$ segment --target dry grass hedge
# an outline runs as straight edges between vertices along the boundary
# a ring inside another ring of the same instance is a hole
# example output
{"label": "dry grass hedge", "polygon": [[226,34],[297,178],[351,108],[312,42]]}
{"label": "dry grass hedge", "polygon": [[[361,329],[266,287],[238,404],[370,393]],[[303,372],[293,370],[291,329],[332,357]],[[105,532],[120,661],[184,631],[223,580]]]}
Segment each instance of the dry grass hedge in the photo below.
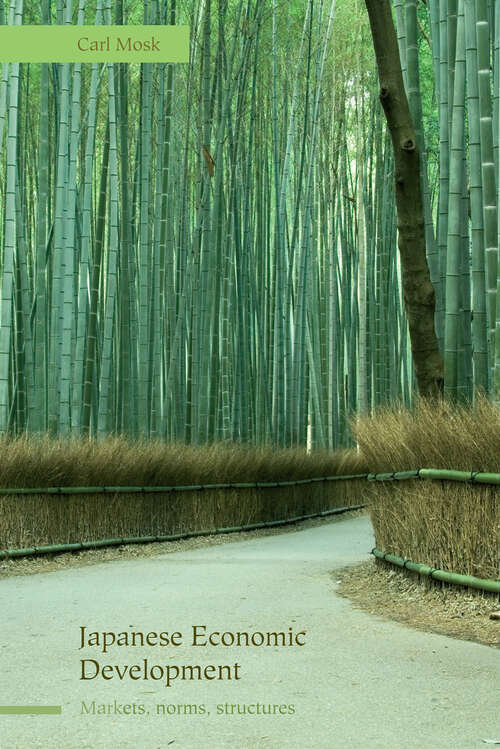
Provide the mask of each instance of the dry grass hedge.
{"label": "dry grass hedge", "polygon": [[[409,481],[370,484],[369,500],[377,547],[384,551],[435,567],[478,577],[496,579],[500,577],[500,487],[425,480]],[[500,473],[500,410],[481,396],[472,408],[458,407],[442,402],[420,400],[413,411],[396,408],[379,410],[373,418],[360,418],[353,426],[360,449],[372,472],[400,471],[421,468],[453,469],[467,471],[483,471]]]}
{"label": "dry grass hedge", "polygon": [[[282,488],[259,488],[142,494],[0,496],[0,549],[137,536],[164,535],[289,518],[337,507],[369,502],[377,546],[382,550],[454,572],[494,579],[499,578],[500,544],[499,487],[424,480],[368,484],[365,479]],[[0,487],[93,486],[152,486],[288,480],[333,475],[409,470],[423,467],[500,473],[500,409],[480,397],[473,408],[458,408],[442,402],[419,401],[412,412],[398,407],[379,410],[373,418],[362,418],[352,425],[361,451],[314,452],[298,449],[251,448],[235,444],[198,447],[152,441],[136,442],[113,436],[101,441],[25,437],[0,439]]]}
{"label": "dry grass hedge", "polygon": [[[166,535],[184,531],[205,530],[282,519],[360,503],[366,481],[322,483],[287,488],[210,490],[177,493],[125,494],[0,496],[0,549],[147,535]],[[0,440],[0,488],[38,488],[52,486],[170,486],[199,484],[286,480],[367,472],[366,464],[354,451],[322,452],[309,453],[300,449],[281,450],[249,448],[237,444],[194,447],[157,441],[132,442],[122,437],[110,437],[102,441],[22,437]]]}

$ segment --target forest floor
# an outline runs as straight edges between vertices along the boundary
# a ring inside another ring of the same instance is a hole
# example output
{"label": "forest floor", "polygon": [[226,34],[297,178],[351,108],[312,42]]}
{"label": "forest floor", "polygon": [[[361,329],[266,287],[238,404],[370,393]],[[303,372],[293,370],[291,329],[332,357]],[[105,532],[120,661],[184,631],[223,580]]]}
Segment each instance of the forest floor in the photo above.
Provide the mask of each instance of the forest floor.
{"label": "forest floor", "polygon": [[[172,745],[181,749],[300,749],[311,746],[321,749],[387,749],[388,745],[404,749],[470,749],[496,742],[500,732],[497,709],[500,662],[494,648],[415,629],[360,610],[350,600],[337,594],[344,569],[367,560],[374,541],[369,517],[345,514],[328,520],[244,538],[238,533],[218,544],[203,538],[172,553],[149,554],[141,545],[123,551],[110,564],[87,553],[74,556],[71,563],[31,574],[5,576],[0,582],[0,658],[2,665],[3,705],[47,704],[61,707],[60,717],[2,715],[0,746],[18,749],[118,749],[158,749]],[[259,648],[264,632],[303,637],[306,641]],[[177,634],[181,641],[156,649],[158,632]],[[257,639],[249,647],[232,640],[241,632]],[[215,635],[208,648],[204,633]],[[192,638],[201,627],[202,642]],[[222,671],[214,681],[213,668]]]}
{"label": "forest floor", "polygon": [[500,602],[493,595],[436,585],[429,586],[397,570],[370,560],[334,573],[335,579],[341,582],[336,592],[350,600],[354,606],[368,613],[405,624],[413,628],[500,648],[500,620],[489,619],[491,613],[500,610]]}

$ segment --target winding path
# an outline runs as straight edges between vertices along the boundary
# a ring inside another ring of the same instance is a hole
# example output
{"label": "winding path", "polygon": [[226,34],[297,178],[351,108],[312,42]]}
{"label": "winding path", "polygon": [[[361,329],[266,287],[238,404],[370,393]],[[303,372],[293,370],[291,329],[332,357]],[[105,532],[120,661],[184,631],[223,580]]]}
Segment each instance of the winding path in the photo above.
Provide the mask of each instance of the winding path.
{"label": "winding path", "polygon": [[[120,561],[0,581],[0,704],[61,704],[63,714],[35,716],[0,715],[0,749],[47,747],[62,749],[118,749],[124,747],[147,749],[251,749],[258,747],[282,749],[470,749],[487,746],[481,740],[500,740],[500,660],[498,651],[479,645],[412,630],[353,609],[348,601],[335,594],[336,578],[331,571],[366,558],[373,543],[369,519],[343,517],[330,523],[299,531],[131,561]],[[162,680],[119,678],[116,669],[108,671],[114,678],[81,681],[81,659],[87,659],[87,676],[95,669],[89,661],[120,666],[138,664],[137,677],[147,658],[149,668],[156,663],[173,677],[176,665],[216,666],[203,672],[209,677],[199,681],[176,679],[168,689]],[[111,647],[107,654],[90,645],[79,651],[82,625],[91,631],[181,632],[184,640],[180,646]],[[191,645],[192,626],[206,626],[206,632],[285,632],[306,641],[304,645],[236,647]],[[229,669],[217,671],[219,664],[232,666],[232,680],[209,678],[215,674],[227,677]],[[257,714],[238,714],[235,705]]]}

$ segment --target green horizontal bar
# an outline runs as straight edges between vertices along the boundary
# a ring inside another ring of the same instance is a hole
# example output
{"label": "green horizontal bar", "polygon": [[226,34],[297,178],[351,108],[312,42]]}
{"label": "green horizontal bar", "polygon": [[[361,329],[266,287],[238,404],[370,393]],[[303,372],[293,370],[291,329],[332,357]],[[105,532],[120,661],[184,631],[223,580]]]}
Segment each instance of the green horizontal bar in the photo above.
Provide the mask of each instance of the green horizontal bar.
{"label": "green horizontal bar", "polygon": [[394,473],[380,473],[376,474],[368,474],[368,480],[371,481],[386,481],[395,480],[395,476]]}
{"label": "green horizontal bar", "polygon": [[463,586],[495,593],[500,593],[500,581],[479,578],[475,577],[433,568],[427,565],[413,562],[405,558],[395,555],[383,552],[376,548],[374,548],[371,553],[376,557],[383,560],[403,568],[406,568],[419,574],[425,576],[440,580],[447,583]]}
{"label": "green horizontal bar", "polygon": [[0,488],[0,495],[26,495],[49,494],[69,495],[74,494],[90,494],[145,493],[160,493],[214,490],[236,488],[273,488],[283,486],[303,485],[316,482],[367,478],[367,474],[357,474],[355,475],[318,477],[288,481],[266,482],[233,482],[222,484],[204,484],[173,486],[100,486],[78,487],[69,486],[65,487],[48,487],[26,488],[17,487],[9,488]]}
{"label": "green horizontal bar", "polygon": [[139,536],[135,537],[125,538],[121,540],[121,544],[127,544],[148,543],[155,542],[157,537],[155,536]]}
{"label": "green horizontal bar", "polygon": [[471,472],[423,468],[418,470],[395,472],[341,475],[335,476],[317,477],[287,481],[263,482],[234,482],[222,484],[203,484],[172,486],[127,486],[49,487],[27,488],[16,487],[12,488],[0,488],[0,495],[24,495],[57,494],[62,496],[76,494],[108,494],[131,493],[165,493],[227,489],[271,488],[304,485],[320,482],[327,482],[347,480],[366,479],[370,481],[382,481],[405,480],[415,478],[456,481],[466,483],[500,484],[500,474],[483,472]]}
{"label": "green horizontal bar", "polygon": [[438,480],[446,480],[460,482],[466,482],[471,480],[471,472],[467,472],[452,470],[426,469],[420,469],[419,475],[423,478]]}
{"label": "green horizontal bar", "polygon": [[29,556],[34,555],[38,553],[43,553],[43,547],[38,548],[32,547],[24,547],[26,548],[14,549],[8,549],[4,551],[0,552],[0,558],[5,558]]}
{"label": "green horizontal bar", "polygon": [[370,474],[365,473],[363,474],[355,474],[335,476],[331,476],[325,477],[324,481],[337,481],[341,480],[362,479],[367,479]]}
{"label": "green horizontal bar", "polygon": [[355,505],[337,508],[326,510],[319,513],[319,516],[326,516],[334,514],[339,514],[343,513],[347,511],[352,511],[360,509],[364,509],[365,505],[360,503],[359,505]]}
{"label": "green horizontal bar", "polygon": [[445,480],[466,483],[500,484],[500,474],[494,473],[467,471],[460,471],[445,469],[435,469],[423,468],[418,470],[396,472],[376,473],[377,474],[370,473],[366,476],[369,481],[392,481],[419,478],[433,480]]}
{"label": "green horizontal bar", "polygon": [[62,706],[46,706],[29,705],[25,706],[17,705],[8,705],[6,706],[0,706],[0,715],[41,715],[45,714],[50,715],[60,715],[62,712]]}
{"label": "green horizontal bar", "polygon": [[158,63],[173,62],[181,63],[189,61],[189,26],[145,25],[115,26],[111,25],[92,26],[75,25],[8,25],[0,27],[0,62],[65,63],[119,62],[128,63],[154,62]]}
{"label": "green horizontal bar", "polygon": [[441,570],[433,570],[430,574],[431,577],[446,582],[452,582],[456,584],[499,594],[500,592],[500,581],[477,578],[474,577],[456,573],[451,573]]}
{"label": "green horizontal bar", "polygon": [[474,484],[475,483],[496,484],[496,485],[500,484],[500,474],[488,473],[480,473],[476,474],[472,480]]}
{"label": "green horizontal bar", "polygon": [[118,545],[122,542],[122,539],[102,539],[104,540],[86,541],[81,542],[81,546],[82,550],[93,548],[99,548],[107,546]]}
{"label": "green horizontal bar", "polygon": [[[259,523],[252,523],[254,524],[249,524],[243,527],[247,531],[249,531],[261,528],[261,524]],[[222,529],[217,529],[216,533],[217,532],[219,532],[219,530],[224,530]]]}
{"label": "green horizontal bar", "polygon": [[398,480],[405,480],[413,478],[417,478],[419,474],[419,472],[415,470],[409,470],[411,471],[407,471],[399,472],[395,473],[395,479]]}
{"label": "green horizontal bar", "polygon": [[[52,553],[57,552],[58,545],[48,545],[40,547],[35,547],[37,553]],[[81,543],[68,543],[66,545],[68,551],[79,550],[81,549]]]}
{"label": "green horizontal bar", "polygon": [[238,528],[237,526],[234,526],[230,527],[226,527],[216,528],[214,532],[217,534],[225,534],[233,532],[234,532],[239,529]]}

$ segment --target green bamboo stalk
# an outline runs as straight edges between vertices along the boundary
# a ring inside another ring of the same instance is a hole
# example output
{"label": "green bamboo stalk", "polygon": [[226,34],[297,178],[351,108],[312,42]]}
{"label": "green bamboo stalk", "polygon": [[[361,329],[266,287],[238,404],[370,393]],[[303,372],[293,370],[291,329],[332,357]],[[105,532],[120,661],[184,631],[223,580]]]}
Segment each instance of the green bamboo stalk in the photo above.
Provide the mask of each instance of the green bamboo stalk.
{"label": "green bamboo stalk", "polygon": [[482,168],[484,238],[485,243],[486,265],[487,302],[489,350],[490,354],[489,358],[490,366],[494,366],[495,362],[496,293],[497,289],[497,213],[493,145],[491,92],[490,87],[490,34],[487,5],[486,0],[476,0],[476,32],[477,38],[480,127],[481,158]]}
{"label": "green bamboo stalk", "polygon": [[89,435],[91,428],[92,406],[95,401],[93,390],[94,383],[98,381],[97,353],[98,309],[104,239],[107,197],[107,185],[110,145],[109,124],[108,120],[105,134],[100,177],[99,197],[97,211],[97,220],[92,258],[90,281],[90,305],[88,319],[83,391],[82,420],[82,434]]}
{"label": "green bamboo stalk", "polygon": [[[39,127],[39,156],[36,227],[36,253],[35,266],[36,270],[34,339],[35,343],[34,357],[35,379],[34,387],[35,393],[30,408],[30,429],[35,432],[44,432],[47,427],[47,360],[48,346],[46,281],[47,265],[47,238],[49,158],[49,65],[43,62],[40,67],[40,104]],[[49,0],[44,0],[41,5],[42,23],[49,24]]]}
{"label": "green bamboo stalk", "polygon": [[470,167],[470,202],[471,224],[472,263],[473,316],[472,323],[474,370],[474,386],[487,392],[488,386],[488,357],[486,303],[485,260],[483,222],[483,210],[480,135],[480,119],[479,98],[475,0],[464,0],[465,24],[467,91],[467,103]]}
{"label": "green bamboo stalk", "polygon": [[[18,120],[19,72],[19,63],[12,63],[10,68],[7,125],[7,149],[5,203],[4,234],[2,265],[2,278],[0,308],[0,435],[7,433],[9,425],[10,397],[10,368],[11,334],[13,322],[14,276],[14,261],[16,246],[16,208],[15,201],[17,181],[17,142]],[[13,11],[13,4],[11,4],[11,14]],[[17,9],[20,4],[18,0]]]}
{"label": "green bamboo stalk", "polygon": [[[82,207],[82,224],[80,237],[81,247],[80,256],[78,305],[76,339],[73,375],[72,426],[74,432],[79,435],[82,430],[82,417],[85,353],[87,338],[87,331],[89,315],[89,297],[88,293],[90,276],[92,211],[92,192],[93,188],[92,179],[95,167],[96,126],[97,116],[97,101],[100,82],[99,63],[92,63],[91,79],[87,115],[87,134],[85,147]],[[101,2],[98,2],[96,22],[100,23],[102,12]]]}
{"label": "green bamboo stalk", "polygon": [[458,398],[458,389],[462,384],[459,379],[459,359],[458,355],[461,295],[460,291],[461,247],[461,215],[462,203],[464,131],[465,83],[465,36],[463,6],[463,0],[459,0],[458,13],[453,109],[450,161],[449,210],[446,291],[445,342],[445,396],[452,400]]}
{"label": "green bamboo stalk", "polygon": [[[132,248],[132,233],[130,203],[129,134],[129,83],[128,79],[129,65],[120,62],[115,68],[116,76],[115,84],[118,127],[117,135],[118,139],[120,207],[120,219],[119,288],[118,294],[119,304],[119,361],[121,386],[119,391],[118,420],[120,430],[133,437],[137,435],[137,425],[131,403],[137,402],[133,395],[133,384],[137,381],[134,352],[131,345],[131,309],[134,305],[134,287],[131,281],[132,272],[130,267]],[[125,21],[124,17],[123,0],[118,0],[116,4],[116,25],[123,25]]]}
{"label": "green bamboo stalk", "polygon": [[[80,132],[80,115],[81,75],[82,67],[81,63],[75,63],[73,70],[71,112],[70,116],[71,124],[68,136],[68,190],[65,209],[63,235],[65,258],[63,289],[63,304],[60,403],[60,417],[59,432],[64,435],[71,433],[72,417],[70,405],[72,393],[74,342],[74,320],[78,302],[75,292],[75,257],[79,248],[76,241],[77,177],[77,167]],[[83,25],[84,21],[85,1],[80,0],[78,11],[78,24]],[[71,24],[71,4],[66,5],[67,13],[66,22]]]}
{"label": "green bamboo stalk", "polygon": [[448,32],[447,15],[448,5],[447,0],[440,0],[439,26],[440,30],[440,80],[439,91],[440,95],[439,106],[439,196],[438,219],[438,238],[440,273],[442,294],[437,300],[436,318],[438,337],[441,352],[444,348],[444,334],[446,301],[445,297],[446,285],[448,222],[449,170],[449,123],[448,118],[449,98],[449,88],[448,71],[450,56],[448,41]]}
{"label": "green bamboo stalk", "polygon": [[404,19],[404,15],[406,4],[404,8],[402,0],[393,0],[394,12],[395,12],[397,35],[398,45],[402,71],[405,88],[407,88],[407,48],[406,25]]}

